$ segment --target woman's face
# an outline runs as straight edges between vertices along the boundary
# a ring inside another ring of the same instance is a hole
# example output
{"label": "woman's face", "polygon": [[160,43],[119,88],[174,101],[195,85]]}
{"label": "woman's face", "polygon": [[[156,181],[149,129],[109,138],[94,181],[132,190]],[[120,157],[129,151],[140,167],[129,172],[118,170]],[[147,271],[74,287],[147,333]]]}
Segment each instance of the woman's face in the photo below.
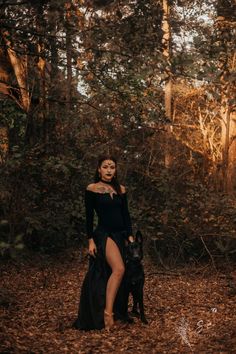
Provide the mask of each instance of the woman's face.
{"label": "woman's face", "polygon": [[100,174],[101,179],[105,180],[106,181],[111,181],[114,176],[116,172],[116,165],[114,161],[110,160],[104,160],[101,165],[99,169],[98,167],[98,170]]}

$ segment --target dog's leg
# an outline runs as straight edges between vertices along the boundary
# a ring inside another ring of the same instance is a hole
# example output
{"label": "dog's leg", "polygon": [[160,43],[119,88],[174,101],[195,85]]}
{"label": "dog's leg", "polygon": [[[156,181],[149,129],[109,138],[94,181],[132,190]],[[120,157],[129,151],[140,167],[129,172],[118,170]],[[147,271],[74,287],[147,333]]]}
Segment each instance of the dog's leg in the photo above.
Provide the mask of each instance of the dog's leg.
{"label": "dog's leg", "polygon": [[139,315],[138,308],[137,310],[138,305],[137,301],[134,301],[133,303],[132,314],[138,316]]}
{"label": "dog's leg", "polygon": [[125,296],[126,310],[126,315],[123,321],[123,322],[130,323],[130,324],[134,322],[134,320],[129,316],[128,311],[128,307],[129,291],[127,285],[126,288]]}
{"label": "dog's leg", "polygon": [[128,311],[129,291],[130,293],[129,286],[129,285],[127,277],[127,273],[126,271],[124,278],[124,285],[123,302],[123,307],[122,318],[120,318],[122,322],[126,323],[130,323],[130,324],[134,322],[134,320],[129,316]]}
{"label": "dog's leg", "polygon": [[148,322],[145,316],[144,311],[143,296],[143,285],[142,288],[139,290],[141,290],[139,294],[139,304],[140,314],[140,318],[143,323],[147,324]]}
{"label": "dog's leg", "polygon": [[131,314],[136,317],[139,317],[138,306],[138,301],[137,290],[137,286],[135,285],[131,290],[131,292],[133,300],[133,305],[132,309]]}

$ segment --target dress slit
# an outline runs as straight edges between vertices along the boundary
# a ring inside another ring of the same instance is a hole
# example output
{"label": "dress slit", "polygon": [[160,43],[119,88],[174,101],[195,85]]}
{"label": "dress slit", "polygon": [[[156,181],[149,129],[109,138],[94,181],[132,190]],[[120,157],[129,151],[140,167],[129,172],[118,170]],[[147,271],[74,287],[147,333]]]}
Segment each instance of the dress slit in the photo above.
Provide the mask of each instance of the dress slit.
{"label": "dress slit", "polygon": [[105,260],[108,266],[111,270],[112,273],[112,270],[107,260],[106,252],[107,244],[107,240],[110,239],[113,243],[114,244],[113,247],[115,246],[116,250],[119,254],[124,266],[125,266],[124,259],[124,257],[122,257],[121,251],[119,247],[112,237],[109,235],[107,235],[105,243],[104,254]]}
{"label": "dress slit", "polygon": [[[98,227],[94,232],[94,240],[97,247],[97,254],[96,258],[89,256],[89,266],[81,288],[80,302],[79,305],[78,316],[73,325],[74,328],[85,330],[100,329],[104,328],[104,313],[106,298],[106,290],[107,282],[112,272],[112,271],[106,259],[106,246],[107,238],[110,237],[115,243],[120,253],[122,259],[125,265],[125,243],[124,232],[107,232],[101,228]],[[120,319],[125,319],[127,315],[127,307],[124,300],[125,299],[124,292],[125,291],[123,278],[119,287],[115,300],[113,308],[114,316],[115,320]]]}
{"label": "dress slit", "polygon": [[[119,194],[102,193],[86,189],[85,194],[86,224],[86,231],[89,238],[93,238],[97,248],[97,253],[96,258],[89,256],[88,269],[83,282],[81,288],[78,316],[73,325],[74,328],[86,330],[99,329],[104,328],[104,312],[106,300],[106,291],[107,283],[112,271],[106,259],[106,247],[107,237],[109,237],[114,241],[118,248],[125,266],[125,242],[132,233],[132,227],[128,207],[127,196],[126,192]],[[117,292],[113,307],[114,319],[127,319],[127,296],[124,296],[125,292],[125,274]],[[94,216],[95,211],[98,218],[96,230],[93,229]]]}

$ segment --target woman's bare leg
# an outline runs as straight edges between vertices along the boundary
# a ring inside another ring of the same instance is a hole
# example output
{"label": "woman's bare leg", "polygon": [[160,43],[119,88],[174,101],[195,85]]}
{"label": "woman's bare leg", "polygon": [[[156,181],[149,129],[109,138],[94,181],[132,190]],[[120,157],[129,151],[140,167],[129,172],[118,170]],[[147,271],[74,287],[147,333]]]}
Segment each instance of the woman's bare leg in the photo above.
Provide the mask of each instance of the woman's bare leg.
{"label": "woman's bare leg", "polygon": [[121,282],[125,271],[125,267],[118,247],[114,241],[109,237],[107,237],[106,248],[106,259],[108,263],[112,270],[112,273],[109,278],[107,283],[106,294],[106,309],[105,307],[106,312],[111,314],[113,311],[113,306],[117,292],[119,288]]}

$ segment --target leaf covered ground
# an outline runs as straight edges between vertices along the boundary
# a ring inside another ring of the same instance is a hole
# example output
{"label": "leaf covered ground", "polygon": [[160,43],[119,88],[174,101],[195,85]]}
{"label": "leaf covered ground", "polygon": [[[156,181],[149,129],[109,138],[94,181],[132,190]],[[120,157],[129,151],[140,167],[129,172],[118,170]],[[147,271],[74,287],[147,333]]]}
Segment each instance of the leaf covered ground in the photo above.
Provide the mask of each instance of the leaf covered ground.
{"label": "leaf covered ground", "polygon": [[48,256],[32,255],[17,261],[2,262],[1,267],[0,312],[1,319],[0,326],[0,353],[7,353],[91,353],[208,353],[236,353],[236,293],[235,289],[236,275],[233,265],[222,266],[214,268],[212,263],[195,266],[189,265],[174,271],[165,271],[157,267],[152,259],[146,256],[144,263],[146,277],[144,293],[144,299],[148,325],[143,325],[137,317],[134,324],[125,325],[120,323],[108,334],[105,330],[85,332],[72,329],[71,325],[76,317],[81,286],[88,264],[85,251],[74,250],[55,256]]}

